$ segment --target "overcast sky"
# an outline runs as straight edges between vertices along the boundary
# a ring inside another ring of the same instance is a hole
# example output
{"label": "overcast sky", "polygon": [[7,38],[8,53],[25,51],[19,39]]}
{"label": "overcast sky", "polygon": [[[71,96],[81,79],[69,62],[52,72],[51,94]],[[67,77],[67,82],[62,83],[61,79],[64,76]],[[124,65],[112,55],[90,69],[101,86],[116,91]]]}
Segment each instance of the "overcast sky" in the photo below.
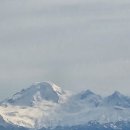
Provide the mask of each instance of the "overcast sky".
{"label": "overcast sky", "polygon": [[86,89],[90,89],[98,93],[104,94],[111,94],[115,89],[130,96],[130,0],[0,0],[0,98],[2,99],[11,95],[20,90],[29,86],[34,82],[39,81],[50,80],[62,87],[62,88],[74,91],[78,91]]}

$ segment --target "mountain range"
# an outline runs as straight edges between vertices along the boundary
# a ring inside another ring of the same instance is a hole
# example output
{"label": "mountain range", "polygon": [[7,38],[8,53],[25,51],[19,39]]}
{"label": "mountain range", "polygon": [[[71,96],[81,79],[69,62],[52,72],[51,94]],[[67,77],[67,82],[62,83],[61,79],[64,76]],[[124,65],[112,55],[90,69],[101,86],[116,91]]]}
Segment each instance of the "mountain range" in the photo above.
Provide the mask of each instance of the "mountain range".
{"label": "mountain range", "polygon": [[117,91],[107,97],[103,97],[95,93],[90,90],[86,90],[75,94],[73,94],[69,91],[63,90],[52,82],[38,82],[40,83],[35,83],[28,88],[24,89],[10,97],[0,102],[0,130],[130,130],[130,97],[124,95]]}

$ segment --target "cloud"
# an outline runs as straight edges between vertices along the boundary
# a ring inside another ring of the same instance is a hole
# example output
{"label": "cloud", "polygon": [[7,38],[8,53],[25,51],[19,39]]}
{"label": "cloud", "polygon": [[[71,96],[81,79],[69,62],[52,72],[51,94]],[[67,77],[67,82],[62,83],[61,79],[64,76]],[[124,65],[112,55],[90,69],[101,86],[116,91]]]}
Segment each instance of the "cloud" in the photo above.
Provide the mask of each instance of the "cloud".
{"label": "cloud", "polygon": [[78,91],[82,89],[87,89],[89,88],[103,94],[107,94],[115,90],[118,90],[128,94],[128,90],[130,90],[129,84],[130,72],[129,66],[130,56],[130,46],[129,42],[130,40],[129,36],[130,32],[130,2],[127,0],[111,0],[107,1],[99,0],[62,0],[64,1],[57,0],[53,1],[37,0],[39,1],[31,0],[25,0],[19,1],[15,0],[11,1],[5,0],[0,2],[0,73],[1,71],[0,80],[0,92],[1,98],[8,97],[5,95],[10,95],[14,92],[19,90],[24,87],[26,87],[35,81],[52,80],[61,86],[66,89],[70,89],[73,91]]}

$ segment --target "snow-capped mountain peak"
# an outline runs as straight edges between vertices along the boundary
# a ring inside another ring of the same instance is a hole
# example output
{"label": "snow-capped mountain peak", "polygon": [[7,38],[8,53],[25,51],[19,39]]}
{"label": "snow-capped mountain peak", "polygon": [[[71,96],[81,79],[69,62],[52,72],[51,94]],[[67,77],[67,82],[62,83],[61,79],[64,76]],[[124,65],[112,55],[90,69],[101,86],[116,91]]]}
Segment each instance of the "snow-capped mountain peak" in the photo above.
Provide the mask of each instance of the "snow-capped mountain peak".
{"label": "snow-capped mountain peak", "polygon": [[95,93],[94,93],[88,89],[89,90],[85,90],[87,91],[81,93],[81,95],[80,99],[84,99],[90,96],[95,95]]}
{"label": "snow-capped mountain peak", "polygon": [[14,105],[24,106],[28,106],[36,104],[39,102],[46,101],[50,101],[55,103],[59,103],[58,102],[63,99],[61,98],[64,97],[65,93],[62,89],[53,83],[51,82],[38,82],[40,83],[35,83],[28,88],[27,89],[23,89],[23,90],[15,94],[10,98],[5,100],[5,101],[2,102],[5,103],[6,103]]}
{"label": "snow-capped mountain peak", "polygon": [[109,96],[104,99],[104,104],[106,104],[108,106],[117,106],[126,107],[130,107],[130,98],[124,95],[117,91],[116,91],[111,95]]}
{"label": "snow-capped mountain peak", "polygon": [[122,98],[120,97],[125,96],[118,91],[115,91],[111,96],[114,98]]}
{"label": "snow-capped mountain peak", "polygon": [[[72,126],[81,125],[81,126],[88,123],[89,126],[93,125],[97,123],[102,125],[104,123],[108,123],[108,124],[112,122],[113,124],[119,121],[125,122],[129,121],[130,123],[130,98],[124,95],[117,91],[114,92],[114,93],[107,97],[102,97],[99,95],[89,90],[83,91],[77,94],[69,95],[71,94],[65,91],[64,91],[59,87],[53,83],[51,82],[38,82],[40,83],[35,83],[30,86],[30,87],[19,92],[13,95],[12,97],[5,100],[0,105],[0,125],[5,126],[8,128],[8,126],[18,126],[33,129],[49,128],[50,127],[54,128],[59,125],[63,126]],[[93,124],[93,121],[97,122]],[[89,122],[92,122],[92,123],[89,124]]]}
{"label": "snow-capped mountain peak", "polygon": [[33,87],[42,91],[42,90],[45,91],[51,92],[52,91],[58,94],[58,95],[62,95],[64,92],[61,88],[52,82],[50,81],[47,81],[43,82],[38,82],[34,83],[31,87],[33,88]]}
{"label": "snow-capped mountain peak", "polygon": [[87,91],[82,91],[82,92],[76,95],[76,97],[79,101],[80,102],[90,106],[94,106],[97,107],[100,103],[102,99],[102,97],[89,90],[85,90]]}

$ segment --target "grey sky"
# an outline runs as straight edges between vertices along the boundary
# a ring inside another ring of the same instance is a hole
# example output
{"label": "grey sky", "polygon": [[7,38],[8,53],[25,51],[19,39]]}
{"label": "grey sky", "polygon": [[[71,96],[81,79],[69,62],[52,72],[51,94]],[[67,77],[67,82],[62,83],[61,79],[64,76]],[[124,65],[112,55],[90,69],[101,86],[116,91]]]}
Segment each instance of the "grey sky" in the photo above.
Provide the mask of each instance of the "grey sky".
{"label": "grey sky", "polygon": [[130,0],[48,0],[20,0],[22,1],[14,0],[0,0],[0,98],[2,99],[21,89],[27,87],[36,81],[50,80],[56,83],[65,89],[69,89],[75,91],[79,91],[83,89],[92,89],[92,90],[102,94],[108,94],[115,90],[118,90],[130,95]]}

